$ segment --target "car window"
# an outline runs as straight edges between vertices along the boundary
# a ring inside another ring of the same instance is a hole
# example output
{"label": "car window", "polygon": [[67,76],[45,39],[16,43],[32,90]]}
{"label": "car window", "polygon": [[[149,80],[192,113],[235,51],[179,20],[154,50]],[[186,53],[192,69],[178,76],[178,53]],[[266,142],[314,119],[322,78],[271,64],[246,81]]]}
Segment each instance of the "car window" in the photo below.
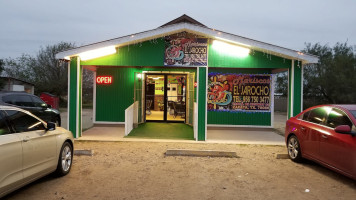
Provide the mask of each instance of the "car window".
{"label": "car window", "polygon": [[309,112],[306,112],[299,117],[299,119],[301,119],[307,121],[309,115],[311,111],[307,111]]}
{"label": "car window", "polygon": [[7,95],[2,97],[2,101],[9,104],[15,104],[15,97],[14,96],[16,95]]}
{"label": "car window", "polygon": [[11,133],[7,124],[3,115],[2,114],[1,112],[0,114],[0,135],[10,134]]}
{"label": "car window", "polygon": [[350,111],[355,118],[356,118],[356,110],[352,110]]}
{"label": "car window", "polygon": [[47,104],[38,97],[34,96],[31,97],[33,101],[35,107],[42,107],[46,105]]}
{"label": "car window", "polygon": [[5,110],[9,117],[9,119],[14,128],[16,132],[24,132],[38,130],[44,130],[44,126],[43,126],[42,122],[31,116],[23,112],[14,110]]}
{"label": "car window", "polygon": [[352,123],[348,117],[345,113],[338,109],[333,108],[330,112],[327,120],[326,125],[332,128],[334,128],[341,125],[346,125],[350,126],[351,129],[353,125]]}
{"label": "car window", "polygon": [[19,106],[30,107],[34,107],[31,97],[27,95],[8,95],[3,97],[3,101],[6,103],[13,104]]}
{"label": "car window", "polygon": [[325,120],[327,115],[327,112],[329,108],[327,107],[321,107],[311,110],[309,116],[307,117],[307,121],[318,124],[322,124]]}

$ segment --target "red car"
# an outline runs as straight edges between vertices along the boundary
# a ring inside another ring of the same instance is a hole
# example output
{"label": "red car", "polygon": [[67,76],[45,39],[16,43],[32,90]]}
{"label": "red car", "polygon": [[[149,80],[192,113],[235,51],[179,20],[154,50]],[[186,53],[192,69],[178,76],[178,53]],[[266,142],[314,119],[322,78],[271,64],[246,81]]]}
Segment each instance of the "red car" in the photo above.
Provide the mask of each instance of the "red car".
{"label": "red car", "polygon": [[292,161],[301,162],[303,158],[309,159],[317,162],[333,170],[343,174],[356,180],[356,105],[322,105],[309,108],[296,116],[289,119],[286,123],[285,138],[289,156]]}

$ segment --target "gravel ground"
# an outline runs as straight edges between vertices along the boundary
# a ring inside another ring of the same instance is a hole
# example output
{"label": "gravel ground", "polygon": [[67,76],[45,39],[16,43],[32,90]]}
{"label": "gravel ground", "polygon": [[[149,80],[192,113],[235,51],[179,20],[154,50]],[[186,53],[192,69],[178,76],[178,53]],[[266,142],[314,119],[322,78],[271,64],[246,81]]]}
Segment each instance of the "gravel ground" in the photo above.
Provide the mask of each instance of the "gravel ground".
{"label": "gravel ground", "polygon": [[[252,145],[169,143],[137,142],[76,142],[75,149],[90,149],[94,151],[94,156],[74,156],[74,163],[71,173],[61,179],[48,176],[37,181],[11,194],[4,198],[13,200],[22,199],[73,199],[77,200],[86,199],[272,199],[350,199],[354,200],[356,196],[356,181],[350,179],[327,169],[312,162],[301,164],[294,163],[288,159],[276,159],[276,154],[286,154],[286,149],[282,146],[270,146]],[[177,156],[178,157],[165,156],[164,152],[168,149],[220,150],[229,151],[235,151],[240,158],[187,157]]]}

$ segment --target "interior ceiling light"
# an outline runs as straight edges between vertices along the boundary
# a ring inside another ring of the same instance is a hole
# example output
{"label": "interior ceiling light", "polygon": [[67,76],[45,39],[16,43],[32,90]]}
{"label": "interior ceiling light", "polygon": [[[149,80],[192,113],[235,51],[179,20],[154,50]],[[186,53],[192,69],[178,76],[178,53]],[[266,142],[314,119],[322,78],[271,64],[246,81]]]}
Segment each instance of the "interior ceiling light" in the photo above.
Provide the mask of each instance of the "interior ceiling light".
{"label": "interior ceiling light", "polygon": [[247,57],[249,54],[251,49],[243,47],[235,45],[234,45],[224,42],[218,40],[214,40],[213,43],[212,48],[221,53],[226,54],[231,56],[240,57]]}
{"label": "interior ceiling light", "polygon": [[97,49],[84,52],[79,54],[79,57],[84,61],[92,59],[109,55],[116,53],[116,49],[115,46],[108,46],[110,47],[106,47]]}

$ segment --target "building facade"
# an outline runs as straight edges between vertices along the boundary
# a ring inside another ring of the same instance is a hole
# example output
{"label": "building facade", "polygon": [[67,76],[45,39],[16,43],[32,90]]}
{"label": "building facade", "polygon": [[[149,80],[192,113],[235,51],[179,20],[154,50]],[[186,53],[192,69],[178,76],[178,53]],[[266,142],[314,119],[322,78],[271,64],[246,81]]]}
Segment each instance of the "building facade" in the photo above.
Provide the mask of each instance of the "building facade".
{"label": "building facade", "polygon": [[209,28],[188,16],[184,15],[155,29],[88,45],[62,52],[56,55],[58,59],[68,59],[69,95],[68,111],[69,128],[77,138],[81,136],[81,121],[82,75],[83,69],[89,69],[95,72],[94,99],[94,123],[103,124],[124,124],[128,127],[134,128],[137,123],[154,122],[174,122],[190,124],[194,129],[195,139],[201,141],[206,140],[207,126],[232,127],[272,127],[274,110],[273,74],[282,71],[288,71],[289,82],[288,109],[288,117],[294,116],[302,111],[302,96],[303,64],[319,62],[317,57],[292,50]]}

